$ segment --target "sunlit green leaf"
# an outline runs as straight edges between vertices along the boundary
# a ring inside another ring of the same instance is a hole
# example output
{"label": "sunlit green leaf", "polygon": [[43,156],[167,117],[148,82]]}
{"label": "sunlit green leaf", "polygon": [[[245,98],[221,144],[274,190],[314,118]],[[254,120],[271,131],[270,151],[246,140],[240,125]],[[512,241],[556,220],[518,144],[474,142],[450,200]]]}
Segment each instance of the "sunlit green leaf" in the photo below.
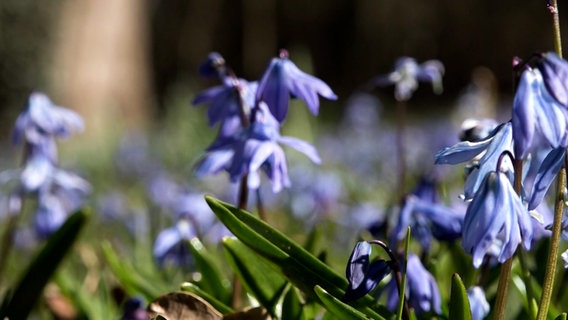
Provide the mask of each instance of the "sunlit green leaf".
{"label": "sunlit green leaf", "polygon": [[449,316],[450,319],[461,320],[471,320],[472,318],[471,311],[467,294],[465,287],[459,275],[455,273],[452,277],[452,282],[450,303]]}
{"label": "sunlit green leaf", "polygon": [[274,270],[260,257],[253,251],[239,240],[234,238],[227,237],[223,239],[223,245],[226,251],[230,263],[242,282],[245,288],[265,307],[274,315],[274,309],[286,285],[286,281],[282,275]]}
{"label": "sunlit green leaf", "polygon": [[186,282],[181,285],[181,291],[191,292],[201,297],[212,305],[216,309],[224,315],[234,312],[234,310],[208,293],[203,290],[193,283],[189,282]]}
{"label": "sunlit green leaf", "polygon": [[[283,234],[244,210],[240,210],[228,204],[207,196],[206,200],[216,215],[234,235],[249,247],[272,263],[287,278],[298,288],[308,295],[317,297],[313,289],[317,284],[339,300],[344,294],[347,287],[347,280],[335,272],[328,266]],[[375,305],[375,299],[368,295],[363,298],[350,303],[364,313],[377,318],[388,318],[393,314],[382,310],[380,315],[369,306]]]}
{"label": "sunlit green leaf", "polygon": [[229,281],[224,278],[215,264],[213,258],[198,238],[192,238],[188,245],[194,258],[197,270],[201,273],[201,279],[198,283],[199,287],[213,296],[217,299],[226,304],[230,303],[231,295]]}
{"label": "sunlit green leaf", "polygon": [[354,308],[353,307],[342,302],[328,293],[324,289],[319,286],[315,286],[314,290],[316,294],[324,306],[325,306],[326,310],[340,319],[354,319],[352,320],[361,319],[373,319],[368,317],[363,313]]}
{"label": "sunlit green leaf", "polygon": [[300,297],[298,293],[294,287],[289,287],[284,297],[282,308],[282,319],[296,319],[300,320],[303,319],[303,306]]}

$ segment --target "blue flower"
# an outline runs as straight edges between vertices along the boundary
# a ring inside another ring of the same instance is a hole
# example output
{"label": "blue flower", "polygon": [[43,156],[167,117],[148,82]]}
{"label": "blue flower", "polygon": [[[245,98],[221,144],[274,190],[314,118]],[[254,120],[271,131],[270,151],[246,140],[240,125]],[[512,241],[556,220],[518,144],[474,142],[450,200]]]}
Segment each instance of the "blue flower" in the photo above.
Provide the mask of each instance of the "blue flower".
{"label": "blue flower", "polygon": [[[204,103],[209,104],[208,113],[208,120],[210,127],[219,122],[230,121],[235,118],[240,124],[241,104],[246,104],[245,108],[248,110],[254,103],[255,93],[257,89],[257,82],[248,82],[242,78],[235,81],[228,77],[224,79],[224,84],[206,90],[196,96],[191,104],[198,105]],[[224,133],[227,135],[235,131],[228,133]]]}
{"label": "blue flower", "polygon": [[198,164],[196,168],[196,174],[200,176],[211,173],[217,173],[223,170],[228,171],[231,182],[237,182],[247,173],[247,186],[252,189],[258,189],[260,185],[260,177],[259,170],[263,170],[272,183],[274,193],[278,192],[284,187],[288,187],[290,183],[288,175],[286,159],[283,150],[278,143],[282,143],[303,153],[315,163],[319,164],[321,160],[315,148],[304,141],[291,137],[281,136],[279,132],[279,124],[269,111],[265,103],[260,103],[258,109],[255,113],[256,120],[236,134],[228,137],[219,137],[207,150],[207,154]]}
{"label": "blue flower", "polygon": [[561,58],[554,52],[543,53],[541,58],[536,64],[536,66],[542,74],[547,91],[552,95],[557,102],[564,106],[568,107],[568,61]]}
{"label": "blue flower", "polygon": [[530,199],[527,209],[532,210],[538,207],[541,203],[555,178],[565,162],[566,148],[558,148],[550,151],[541,163],[536,174],[534,181]]}
{"label": "blue flower", "polygon": [[356,244],[349,259],[346,270],[346,274],[349,284],[348,288],[343,296],[342,300],[346,302],[352,301],[360,298],[373,290],[390,271],[389,265],[386,261],[381,259],[370,262],[370,256],[372,251],[371,244],[365,241],[361,241]]}
{"label": "blue flower", "polygon": [[256,100],[265,102],[268,106],[270,111],[279,122],[283,122],[288,112],[289,102],[290,97],[299,98],[304,100],[312,114],[317,115],[319,110],[319,103],[318,94],[325,98],[332,100],[338,99],[337,97],[328,85],[319,79],[303,72],[289,59],[286,51],[282,50],[279,58],[273,58],[259,83],[258,89],[256,93]]}
{"label": "blue flower", "polygon": [[487,300],[483,289],[478,286],[473,286],[475,287],[470,287],[467,291],[468,298],[472,315],[472,320],[482,320],[489,314],[490,310],[490,306]]}
{"label": "blue flower", "polygon": [[[407,299],[409,305],[419,316],[431,312],[437,314],[441,314],[441,297],[439,288],[433,276],[423,265],[418,256],[409,252],[406,268],[407,285],[405,291]],[[387,308],[392,311],[396,311],[399,297],[394,277],[385,288],[387,292]]]}
{"label": "blue flower", "polygon": [[513,104],[513,114],[512,118],[515,153],[516,157],[521,159],[525,159],[530,151],[536,148],[543,147],[550,147],[555,148],[568,146],[568,135],[566,129],[568,125],[568,110],[553,97],[547,89],[546,84],[550,79],[545,82],[539,69],[533,69],[527,68],[522,74],[515,96]]}
{"label": "blue flower", "polygon": [[429,60],[419,65],[414,58],[406,57],[400,57],[395,63],[394,70],[390,73],[386,75],[376,77],[371,81],[373,85],[382,87],[391,85],[395,85],[395,98],[400,101],[405,101],[410,99],[413,93],[417,90],[419,81],[432,83],[434,92],[438,94],[442,92],[442,77],[445,70],[443,64],[437,60]]}
{"label": "blue flower", "polygon": [[207,60],[200,64],[198,69],[198,73],[202,76],[206,78],[212,78],[217,77],[222,78],[226,76],[227,70],[224,58],[220,54],[216,52],[211,52],[208,56]]}
{"label": "blue flower", "polygon": [[430,245],[433,237],[439,240],[451,241],[460,237],[464,218],[464,214],[451,209],[440,203],[436,188],[435,182],[429,179],[423,178],[413,192],[405,197],[396,226],[393,231],[393,241],[402,240],[405,236],[408,225],[412,227],[413,237],[417,239],[425,250],[429,250]]}
{"label": "blue flower", "polygon": [[[477,191],[486,175],[496,167],[499,158],[502,153],[506,151],[512,152],[513,148],[513,135],[511,123],[507,122],[494,129],[489,136],[482,140],[477,142],[463,141],[458,143],[451,147],[446,148],[436,154],[435,159],[435,164],[455,164],[463,162],[470,161],[469,170],[464,189],[464,200],[470,200]],[[502,165],[502,170],[512,175],[514,170],[512,164],[507,158]]]}
{"label": "blue flower", "polygon": [[47,192],[41,192],[38,201],[38,206],[35,213],[35,230],[38,237],[42,239],[46,239],[57,230],[64,223],[70,213],[66,210],[62,201],[58,196]]}
{"label": "blue flower", "polygon": [[153,253],[154,257],[157,261],[159,266],[162,267],[168,262],[178,266],[192,266],[194,261],[188,246],[188,242],[194,237],[196,237],[196,232],[190,221],[186,219],[179,219],[175,225],[160,232],[157,237],[153,249]]}
{"label": "blue flower", "polygon": [[54,105],[45,93],[35,92],[30,95],[24,111],[17,118],[12,134],[12,139],[14,143],[19,144],[24,140],[28,142],[39,143],[47,137],[67,137],[72,133],[78,131],[82,131],[84,126],[81,117],[75,112],[65,108]]}
{"label": "blue flower", "polygon": [[467,209],[463,226],[462,241],[465,251],[473,255],[473,264],[477,269],[482,263],[483,259],[491,249],[496,251],[498,261],[502,263],[511,258],[521,242],[526,251],[530,249],[533,233],[531,217],[521,200],[512,187],[509,178],[504,173],[493,171],[486,175],[479,189],[475,194],[472,201]]}

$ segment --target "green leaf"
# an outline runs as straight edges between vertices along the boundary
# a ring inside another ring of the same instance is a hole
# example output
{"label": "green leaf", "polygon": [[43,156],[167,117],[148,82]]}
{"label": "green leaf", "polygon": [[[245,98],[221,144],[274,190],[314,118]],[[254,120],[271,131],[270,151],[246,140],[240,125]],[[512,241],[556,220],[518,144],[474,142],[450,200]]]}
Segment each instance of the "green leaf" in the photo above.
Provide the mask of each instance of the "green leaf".
{"label": "green leaf", "polygon": [[342,302],[338,299],[331,295],[321,287],[316,285],[314,288],[316,294],[328,312],[329,312],[340,319],[354,319],[352,320],[361,319],[373,319],[368,317],[363,313],[352,307]]}
{"label": "green leaf", "polygon": [[[338,299],[343,296],[348,284],[347,280],[338,274],[325,264],[296,243],[274,228],[245,211],[210,197],[206,195],[206,200],[216,215],[234,235],[250,248],[269,261],[287,278],[297,287],[311,297],[317,298],[313,289],[317,284]],[[352,303],[356,308],[368,315],[380,318],[390,318],[392,313],[381,310],[381,316],[370,307],[375,304],[374,298],[368,295]]]}
{"label": "green leaf", "polygon": [[272,269],[268,264],[253,251],[236,238],[225,237],[222,242],[230,263],[242,282],[243,286],[265,307],[274,315],[275,308],[286,285],[286,281],[281,274]]}
{"label": "green leaf", "polygon": [[471,320],[472,318],[471,311],[467,294],[465,287],[459,275],[456,272],[452,277],[452,282],[450,302],[449,318],[457,320]]}
{"label": "green leaf", "polygon": [[198,238],[192,238],[189,242],[189,246],[195,261],[196,267],[201,274],[201,280],[197,282],[198,286],[225,304],[229,304],[231,299],[230,282],[225,279],[215,264],[214,260]]}
{"label": "green leaf", "polygon": [[304,319],[303,314],[303,305],[299,295],[295,288],[290,285],[284,297],[282,305],[282,319],[297,319],[299,320]]}
{"label": "green leaf", "polygon": [[181,285],[181,290],[184,291],[193,293],[201,297],[212,305],[216,309],[224,315],[230,314],[230,313],[234,312],[233,309],[209,294],[203,290],[193,283],[186,282]]}
{"label": "green leaf", "polygon": [[147,301],[152,300],[159,296],[163,293],[168,291],[165,285],[158,281],[150,281],[147,277],[141,276],[131,264],[119,258],[109,242],[105,241],[101,245],[105,259],[113,272],[113,273],[129,295],[135,295],[142,294]]}
{"label": "green leaf", "polygon": [[2,309],[0,312],[0,318],[21,319],[26,319],[41,295],[45,286],[56,270],[77,239],[80,232],[86,224],[89,214],[85,211],[81,210],[71,215],[66,221],[47,241],[44,247],[30,264],[13,293],[12,297],[7,297],[8,301],[4,301]]}
{"label": "green leaf", "polygon": [[563,313],[559,315],[554,319],[557,320],[567,320],[567,313]]}

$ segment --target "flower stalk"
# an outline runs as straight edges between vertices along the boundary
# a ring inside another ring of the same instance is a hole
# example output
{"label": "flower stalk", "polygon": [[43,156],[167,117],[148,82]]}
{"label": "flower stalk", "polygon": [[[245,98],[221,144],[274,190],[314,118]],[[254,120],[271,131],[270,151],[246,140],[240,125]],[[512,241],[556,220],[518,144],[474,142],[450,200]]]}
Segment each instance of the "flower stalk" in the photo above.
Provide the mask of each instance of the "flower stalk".
{"label": "flower stalk", "polygon": [[[564,207],[564,198],[563,191],[566,187],[566,162],[563,167],[557,175],[557,186],[552,231],[548,256],[548,260],[546,266],[544,281],[542,287],[543,289],[537,315],[537,320],[544,320],[547,316],[553,291],[553,285],[555,277],[557,265],[562,222]],[[551,0],[547,6],[552,15],[554,44],[555,51],[560,58],[562,58],[562,48],[558,7],[557,0]]]}

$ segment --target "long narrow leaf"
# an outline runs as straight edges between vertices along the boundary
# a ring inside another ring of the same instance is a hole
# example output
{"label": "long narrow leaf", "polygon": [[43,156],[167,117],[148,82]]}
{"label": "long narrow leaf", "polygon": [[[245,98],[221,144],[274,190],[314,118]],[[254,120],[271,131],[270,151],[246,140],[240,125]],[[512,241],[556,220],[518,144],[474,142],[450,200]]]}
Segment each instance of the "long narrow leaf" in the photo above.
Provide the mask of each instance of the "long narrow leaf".
{"label": "long narrow leaf", "polygon": [[12,296],[8,298],[9,302],[5,302],[0,313],[0,318],[21,319],[26,319],[38,300],[43,291],[43,289],[58,267],[77,239],[80,232],[86,223],[89,215],[86,211],[78,211],[70,216],[62,226],[48,240],[44,247],[31,263],[21,279]]}
{"label": "long narrow leaf", "polygon": [[[343,296],[347,287],[347,280],[335,272],[321,261],[281,233],[267,224],[259,220],[246,211],[240,210],[228,204],[207,196],[206,200],[216,215],[235,236],[258,254],[265,258],[298,288],[308,295],[317,298],[313,290],[317,284],[338,299]],[[392,314],[383,310],[380,311],[381,316],[369,306],[375,305],[374,298],[368,295],[363,298],[351,304],[366,314],[378,318],[390,318]]]}
{"label": "long narrow leaf", "polygon": [[198,238],[194,238],[189,241],[189,248],[191,251],[197,268],[201,274],[201,279],[198,283],[200,288],[206,291],[217,299],[226,304],[230,303],[231,295],[228,282],[219,271],[210,254],[205,248]]}
{"label": "long narrow leaf", "polygon": [[360,320],[371,319],[356,309],[342,302],[338,299],[331,295],[329,293],[319,286],[315,286],[314,290],[316,294],[324,306],[325,306],[326,310],[335,316],[339,319],[351,319],[355,320],[360,319]]}
{"label": "long narrow leaf", "polygon": [[281,274],[278,273],[268,266],[264,260],[260,259],[256,253],[237,239],[227,237],[223,239],[223,245],[228,257],[229,262],[239,277],[247,291],[250,293],[273,315],[275,314],[275,308],[286,285],[286,281]]}

